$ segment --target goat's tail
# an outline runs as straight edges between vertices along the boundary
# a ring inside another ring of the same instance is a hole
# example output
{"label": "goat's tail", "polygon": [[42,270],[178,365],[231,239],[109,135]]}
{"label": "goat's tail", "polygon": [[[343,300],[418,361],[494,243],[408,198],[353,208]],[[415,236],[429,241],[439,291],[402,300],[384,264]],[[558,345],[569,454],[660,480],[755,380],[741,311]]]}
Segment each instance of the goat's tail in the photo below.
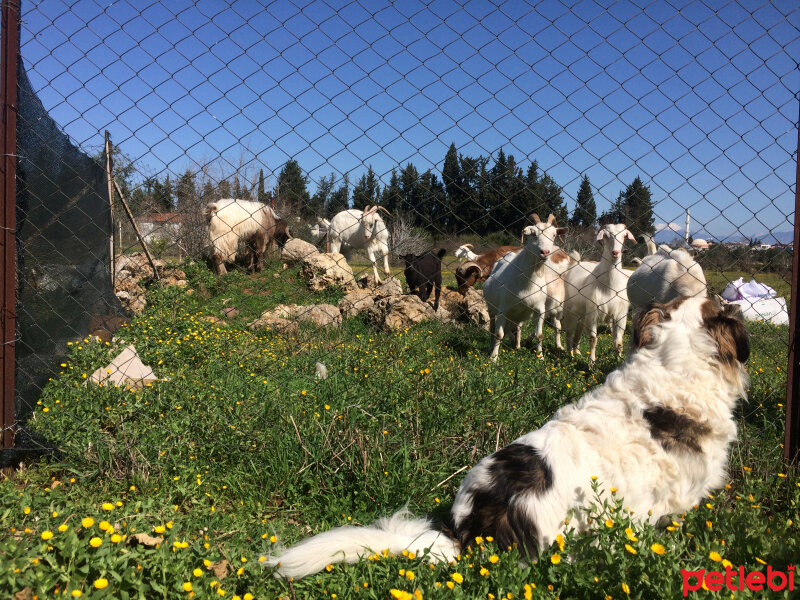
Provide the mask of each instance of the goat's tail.
{"label": "goat's tail", "polygon": [[440,259],[444,258],[447,252],[445,248],[441,248],[437,254],[437,257]]}
{"label": "goat's tail", "polygon": [[370,554],[386,552],[396,554],[406,550],[421,554],[428,549],[431,561],[455,559],[460,551],[460,544],[435,527],[428,518],[415,518],[404,508],[390,517],[380,519],[368,527],[343,526],[308,538],[285,550],[278,556],[267,558],[266,565],[277,567],[276,574],[288,578],[300,578],[321,571],[328,564],[339,562],[353,563]]}

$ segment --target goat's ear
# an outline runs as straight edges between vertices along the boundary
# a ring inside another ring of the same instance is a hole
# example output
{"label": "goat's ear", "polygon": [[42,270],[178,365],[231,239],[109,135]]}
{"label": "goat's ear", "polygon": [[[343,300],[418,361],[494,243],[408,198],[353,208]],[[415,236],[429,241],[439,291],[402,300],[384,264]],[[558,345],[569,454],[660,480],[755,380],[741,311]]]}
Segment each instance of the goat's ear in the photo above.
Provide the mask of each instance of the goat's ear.
{"label": "goat's ear", "polygon": [[604,238],[608,234],[605,228],[601,228],[598,232],[596,239],[596,242],[601,242]]}
{"label": "goat's ear", "polygon": [[634,315],[633,322],[633,332],[632,339],[634,347],[638,349],[649,345],[654,339],[654,333],[651,328],[670,317],[665,313],[663,305],[656,303],[651,303]]}
{"label": "goat's ear", "polygon": [[557,235],[564,235],[567,233],[568,229],[569,228],[563,227],[559,228],[557,228]]}
{"label": "goat's ear", "polygon": [[636,237],[627,229],[626,228],[623,238],[623,242],[624,244],[625,240],[629,240],[635,243],[637,242]]}
{"label": "goat's ear", "polygon": [[528,235],[532,235],[536,233],[537,229],[535,226],[528,226],[523,229],[522,234],[524,236]]}

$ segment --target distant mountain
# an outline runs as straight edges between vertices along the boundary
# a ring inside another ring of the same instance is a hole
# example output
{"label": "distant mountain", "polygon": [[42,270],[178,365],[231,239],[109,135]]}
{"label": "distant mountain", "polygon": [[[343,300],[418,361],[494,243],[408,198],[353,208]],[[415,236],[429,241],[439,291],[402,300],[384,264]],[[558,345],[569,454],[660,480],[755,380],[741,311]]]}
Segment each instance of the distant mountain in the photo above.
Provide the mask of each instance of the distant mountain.
{"label": "distant mountain", "polygon": [[[692,239],[696,239],[700,238],[713,240],[717,242],[735,242],[748,241],[751,239],[770,244],[777,244],[775,243],[787,244],[792,243],[794,234],[793,230],[781,231],[764,232],[748,236],[736,231],[724,236],[720,236],[712,234],[703,229],[691,231]],[[683,240],[684,234],[684,230],[677,231],[673,228],[665,228],[655,234],[655,239],[656,243],[671,243],[677,239]]]}

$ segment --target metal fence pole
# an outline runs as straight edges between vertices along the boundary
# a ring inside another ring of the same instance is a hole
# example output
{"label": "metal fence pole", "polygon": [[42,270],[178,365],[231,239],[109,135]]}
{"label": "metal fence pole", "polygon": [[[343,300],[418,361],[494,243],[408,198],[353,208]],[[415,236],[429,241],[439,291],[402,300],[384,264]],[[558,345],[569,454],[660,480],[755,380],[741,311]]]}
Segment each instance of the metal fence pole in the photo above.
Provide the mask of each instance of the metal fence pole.
{"label": "metal fence pole", "polygon": [[786,409],[786,430],[784,446],[784,456],[787,464],[797,460],[800,447],[800,354],[797,347],[800,340],[800,287],[800,223],[798,217],[800,213],[800,115],[798,125],[798,143],[796,155],[797,167],[795,185],[795,199],[794,224],[792,278],[788,357]]}
{"label": "metal fence pole", "polygon": [[3,146],[2,160],[0,160],[0,187],[2,195],[2,206],[0,210],[0,259],[3,271],[0,275],[0,326],[2,337],[0,348],[0,404],[2,424],[0,431],[1,449],[11,449],[14,444],[15,394],[16,285],[16,135],[17,113],[17,62],[19,51],[19,3],[11,0],[2,0],[2,46],[0,60],[0,75],[2,82],[0,93],[0,108],[2,112],[0,136]]}

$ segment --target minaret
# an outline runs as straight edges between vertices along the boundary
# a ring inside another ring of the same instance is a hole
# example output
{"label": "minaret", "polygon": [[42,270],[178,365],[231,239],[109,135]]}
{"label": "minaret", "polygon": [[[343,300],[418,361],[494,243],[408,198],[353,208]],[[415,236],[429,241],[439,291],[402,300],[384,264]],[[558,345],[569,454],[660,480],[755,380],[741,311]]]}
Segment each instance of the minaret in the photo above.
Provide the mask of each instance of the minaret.
{"label": "minaret", "polygon": [[690,213],[688,209],[687,208],[686,215],[685,238],[686,247],[690,245]]}

